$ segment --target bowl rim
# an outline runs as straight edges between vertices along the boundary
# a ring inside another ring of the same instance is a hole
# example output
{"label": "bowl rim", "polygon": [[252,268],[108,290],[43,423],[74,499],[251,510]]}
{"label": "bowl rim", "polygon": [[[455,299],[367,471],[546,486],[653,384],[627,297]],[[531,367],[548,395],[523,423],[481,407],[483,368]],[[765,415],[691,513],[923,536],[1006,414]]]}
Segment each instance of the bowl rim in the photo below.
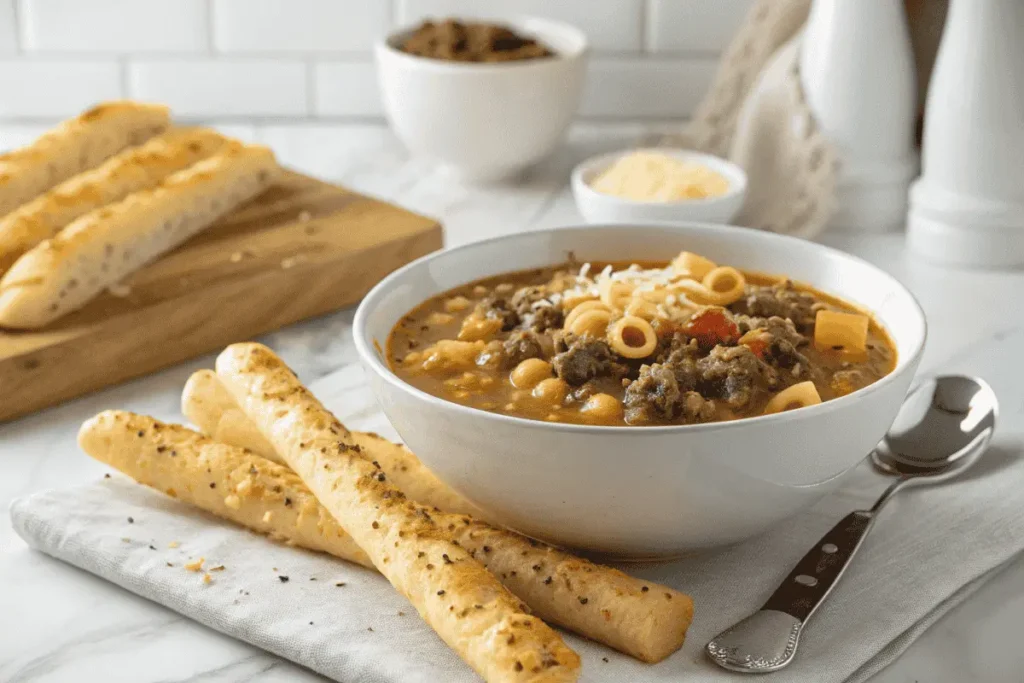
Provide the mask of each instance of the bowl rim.
{"label": "bowl rim", "polygon": [[[574,190],[583,197],[585,201],[598,201],[638,208],[677,208],[698,206],[705,207],[734,200],[737,196],[747,193],[748,177],[744,169],[734,162],[719,156],[697,150],[679,147],[663,147],[641,146],[592,156],[576,165],[571,174],[571,182]],[[725,193],[711,197],[665,201],[647,201],[625,198],[600,192],[593,188],[584,176],[592,172],[606,169],[619,159],[635,152],[655,152],[702,163],[725,177],[730,186]]]}
{"label": "bowl rim", "polygon": [[530,15],[525,15],[506,19],[491,19],[475,17],[465,19],[480,22],[491,22],[522,30],[541,39],[555,32],[569,34],[576,47],[569,51],[557,50],[550,57],[502,62],[460,62],[437,59],[406,53],[393,45],[394,40],[420,26],[423,20],[396,28],[375,41],[374,50],[377,55],[385,54],[411,67],[443,73],[458,74],[481,73],[493,74],[504,71],[520,71],[533,68],[545,68],[581,60],[590,52],[590,44],[584,31],[571,23]]}
{"label": "bowl rim", "polygon": [[[764,427],[785,422],[823,417],[883,391],[886,387],[917,367],[924,350],[928,332],[927,320],[923,309],[914,294],[895,277],[865,260],[829,246],[795,237],[741,227],[689,221],[677,221],[673,223],[623,224],[592,224],[561,227],[498,236],[436,251],[419,258],[392,272],[371,289],[359,304],[353,320],[352,332],[357,350],[362,362],[388,384],[419,400],[444,410],[449,410],[469,418],[524,428],[543,429],[548,431],[612,436],[630,434],[642,436],[712,432],[721,430]],[[835,258],[866,267],[887,281],[910,301],[916,314],[920,335],[915,347],[904,357],[899,357],[897,367],[889,374],[868,386],[841,397],[796,410],[725,421],[683,425],[633,426],[592,425],[542,421],[481,410],[432,395],[406,382],[394,373],[377,351],[373,342],[368,338],[367,321],[378,300],[409,272],[433,260],[465,254],[483,245],[515,240],[524,236],[566,231],[583,235],[592,230],[629,230],[638,228],[666,230],[676,228],[709,233],[726,232],[756,240],[791,242],[823,250]]]}

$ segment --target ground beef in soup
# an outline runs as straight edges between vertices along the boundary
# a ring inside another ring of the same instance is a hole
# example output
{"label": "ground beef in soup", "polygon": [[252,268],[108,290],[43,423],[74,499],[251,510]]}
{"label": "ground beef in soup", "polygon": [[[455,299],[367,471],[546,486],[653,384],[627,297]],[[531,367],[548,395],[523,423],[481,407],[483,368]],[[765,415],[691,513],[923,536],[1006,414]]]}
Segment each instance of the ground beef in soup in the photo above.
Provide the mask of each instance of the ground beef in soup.
{"label": "ground beef in soup", "polygon": [[547,290],[541,287],[533,286],[531,287],[523,287],[514,294],[511,301],[511,306],[518,316],[521,326],[539,332],[561,327],[564,319],[561,308],[555,305],[549,300]]}
{"label": "ground beef in soup", "polygon": [[508,331],[514,329],[520,322],[519,316],[506,299],[502,297],[492,296],[482,300],[480,304],[480,309],[483,313],[485,318],[490,319],[502,321],[502,331]]}
{"label": "ground beef in soup", "polygon": [[808,359],[798,351],[798,347],[806,345],[809,340],[798,332],[790,320],[775,316],[768,318],[757,318],[737,314],[736,321],[744,335],[741,339],[742,343],[754,350],[755,354],[774,367],[789,371],[796,378],[800,378],[806,373],[809,366]]}
{"label": "ground beef in soup", "polygon": [[624,398],[625,416],[628,424],[649,424],[682,419],[686,423],[711,420],[715,414],[714,402],[707,400],[696,391],[687,391],[681,388],[672,366],[657,364],[642,366],[638,378],[627,387]]}
{"label": "ground beef in soup", "polygon": [[805,333],[813,330],[816,312],[825,306],[817,301],[812,294],[796,289],[790,280],[770,286],[760,286],[748,285],[744,297],[730,307],[733,311],[751,316],[767,318],[775,316],[791,320],[799,331]]}
{"label": "ground beef in soup", "polygon": [[759,391],[776,388],[779,383],[776,371],[761,360],[746,346],[719,346],[713,348],[709,355],[697,361],[697,368],[700,373],[699,388],[700,393],[707,397],[723,399],[733,409],[743,408],[749,404]]}
{"label": "ground beef in soup", "polygon": [[734,318],[742,334],[754,330],[762,330],[768,333],[775,339],[789,341],[795,348],[807,343],[807,338],[798,331],[792,321],[778,316],[774,316],[766,318],[749,316],[737,313]]}
{"label": "ground beef in soup", "polygon": [[607,342],[587,335],[579,336],[567,334],[556,337],[555,348],[557,352],[552,361],[555,374],[571,386],[579,386],[599,376],[625,376],[628,372],[628,368],[616,361],[616,357]]}
{"label": "ground beef in soup", "polygon": [[546,341],[549,346],[551,341],[542,338],[534,330],[515,330],[502,344],[506,367],[513,368],[521,362],[530,358],[544,358]]}
{"label": "ground beef in soup", "polygon": [[859,368],[853,368],[836,371],[830,382],[830,386],[837,396],[843,396],[854,391],[868,381],[869,376],[866,370]]}

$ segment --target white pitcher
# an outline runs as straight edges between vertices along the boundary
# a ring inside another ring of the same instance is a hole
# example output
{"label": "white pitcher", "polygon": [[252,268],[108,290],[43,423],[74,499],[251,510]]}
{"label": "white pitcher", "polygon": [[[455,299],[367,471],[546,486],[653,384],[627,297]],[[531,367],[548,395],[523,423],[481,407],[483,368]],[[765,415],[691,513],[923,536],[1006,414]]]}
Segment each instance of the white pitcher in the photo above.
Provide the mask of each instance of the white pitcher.
{"label": "white pitcher", "polygon": [[921,177],[912,188],[908,227],[908,245],[914,252],[936,262],[976,266],[1003,266],[1024,265],[1024,0],[951,0],[926,104]]}
{"label": "white pitcher", "polygon": [[803,37],[799,62],[802,86],[809,106],[822,130],[838,149],[841,162],[837,191],[837,212],[831,223],[837,228],[884,232],[902,227],[906,218],[908,186],[917,169],[914,130],[916,102],[916,75],[907,21],[902,2],[891,0],[814,0]]}

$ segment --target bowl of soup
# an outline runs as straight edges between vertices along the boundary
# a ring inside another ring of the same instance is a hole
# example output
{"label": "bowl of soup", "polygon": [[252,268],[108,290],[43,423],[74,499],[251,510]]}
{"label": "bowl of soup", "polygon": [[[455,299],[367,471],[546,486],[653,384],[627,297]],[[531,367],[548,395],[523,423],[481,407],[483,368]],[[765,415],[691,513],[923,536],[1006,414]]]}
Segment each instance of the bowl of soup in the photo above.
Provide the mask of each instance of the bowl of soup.
{"label": "bowl of soup", "polygon": [[497,522],[552,543],[627,558],[667,557],[747,539],[818,501],[875,446],[894,418],[922,354],[926,333],[925,317],[911,294],[891,276],[861,260],[817,244],[773,234],[713,225],[592,226],[526,233],[481,242],[427,256],[390,275],[366,296],[355,317],[354,336],[372,387],[386,415],[423,463]]}

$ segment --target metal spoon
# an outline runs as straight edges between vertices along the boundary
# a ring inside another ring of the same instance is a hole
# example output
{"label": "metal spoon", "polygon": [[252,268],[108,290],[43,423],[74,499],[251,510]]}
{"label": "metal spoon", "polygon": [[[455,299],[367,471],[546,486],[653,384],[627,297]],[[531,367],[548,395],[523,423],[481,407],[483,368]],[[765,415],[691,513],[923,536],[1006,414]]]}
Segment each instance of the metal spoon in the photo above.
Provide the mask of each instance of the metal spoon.
{"label": "metal spoon", "polygon": [[794,659],[803,627],[835,586],[868,533],[883,506],[899,491],[912,485],[936,483],[960,474],[974,463],[986,449],[993,434],[998,408],[997,398],[988,384],[981,379],[963,376],[943,376],[927,380],[906,398],[892,427],[869,457],[878,470],[898,477],[869,510],[854,511],[835,526],[804,557],[760,610],[712,639],[705,648],[713,661],[725,669],[746,673],[765,673],[782,669]]}

